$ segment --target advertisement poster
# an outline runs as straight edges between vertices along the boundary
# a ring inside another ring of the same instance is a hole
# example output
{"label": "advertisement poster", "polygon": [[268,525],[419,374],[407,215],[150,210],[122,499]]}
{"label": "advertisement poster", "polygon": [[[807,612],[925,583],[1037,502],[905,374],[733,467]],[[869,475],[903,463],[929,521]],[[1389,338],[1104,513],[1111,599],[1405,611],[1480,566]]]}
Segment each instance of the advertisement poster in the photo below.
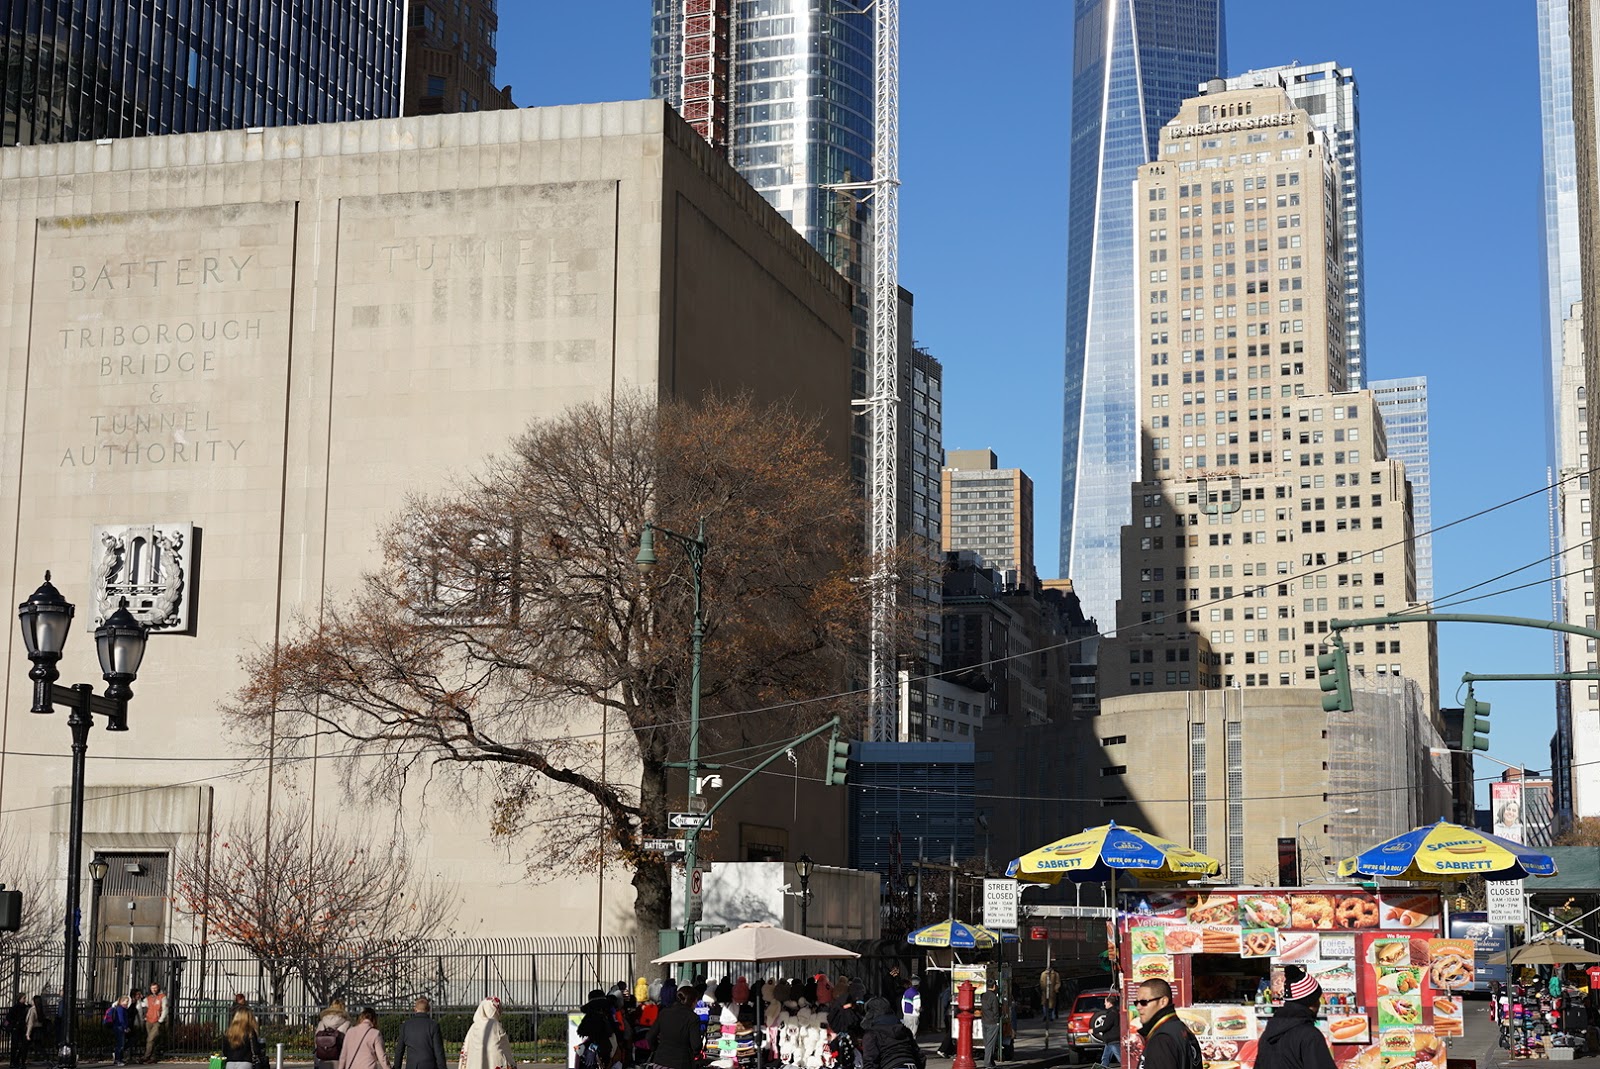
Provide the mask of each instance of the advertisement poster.
{"label": "advertisement poster", "polygon": [[1380,928],[1388,930],[1403,930],[1440,931],[1442,927],[1441,899],[1436,895],[1426,894],[1388,893],[1380,894]]}
{"label": "advertisement poster", "polygon": [[1524,841],[1522,794],[1522,782],[1495,782],[1490,784],[1490,796],[1494,835],[1520,843]]}
{"label": "advertisement poster", "polygon": [[1470,988],[1475,979],[1475,945],[1471,939],[1429,939],[1428,946],[1430,956],[1429,979],[1434,987],[1446,992]]}

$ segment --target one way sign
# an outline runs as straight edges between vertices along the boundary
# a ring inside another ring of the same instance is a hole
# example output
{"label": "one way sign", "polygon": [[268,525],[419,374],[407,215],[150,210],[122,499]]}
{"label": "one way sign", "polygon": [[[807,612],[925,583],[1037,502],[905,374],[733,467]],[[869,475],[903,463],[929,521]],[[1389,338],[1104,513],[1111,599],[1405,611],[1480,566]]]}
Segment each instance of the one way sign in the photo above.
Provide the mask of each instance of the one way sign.
{"label": "one way sign", "polygon": [[713,819],[710,815],[682,812],[674,812],[669,814],[668,823],[670,828],[677,830],[684,830],[698,828],[702,830],[711,830],[713,826]]}

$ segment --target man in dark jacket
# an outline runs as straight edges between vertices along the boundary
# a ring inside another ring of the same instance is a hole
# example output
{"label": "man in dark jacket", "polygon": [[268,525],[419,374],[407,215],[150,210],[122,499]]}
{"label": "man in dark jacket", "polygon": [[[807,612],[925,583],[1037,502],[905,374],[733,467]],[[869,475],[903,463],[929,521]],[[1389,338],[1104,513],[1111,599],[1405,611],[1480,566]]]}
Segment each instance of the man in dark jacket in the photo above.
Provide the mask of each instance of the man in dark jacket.
{"label": "man in dark jacket", "polygon": [[924,1069],[925,1059],[915,1040],[887,999],[875,997],[867,1001],[860,1048],[862,1069],[902,1069],[907,1066]]}
{"label": "man in dark jacket", "polygon": [[1122,1013],[1120,1009],[1120,1001],[1117,995],[1111,994],[1106,997],[1103,1007],[1097,1010],[1090,1023],[1090,1032],[1093,1039],[1102,1045],[1103,1050],[1100,1062],[1101,1067],[1120,1066],[1122,1061],[1121,1044]]}
{"label": "man in dark jacket", "polygon": [[1140,1069],[1200,1069],[1203,1063],[1198,1042],[1175,1012],[1170,985],[1163,979],[1151,979],[1140,984],[1135,1004],[1141,1024],[1139,1029],[1144,1045]]}
{"label": "man in dark jacket", "polygon": [[1335,1065],[1327,1041],[1315,1023],[1323,993],[1316,979],[1299,966],[1289,965],[1284,968],[1284,1003],[1275,1009],[1258,1045],[1256,1069],[1334,1069]]}
{"label": "man in dark jacket", "polygon": [[401,1069],[409,1064],[410,1069],[447,1069],[440,1027],[430,1014],[431,1004],[426,997],[415,1000],[413,1014],[402,1023],[396,1044],[393,1069]]}

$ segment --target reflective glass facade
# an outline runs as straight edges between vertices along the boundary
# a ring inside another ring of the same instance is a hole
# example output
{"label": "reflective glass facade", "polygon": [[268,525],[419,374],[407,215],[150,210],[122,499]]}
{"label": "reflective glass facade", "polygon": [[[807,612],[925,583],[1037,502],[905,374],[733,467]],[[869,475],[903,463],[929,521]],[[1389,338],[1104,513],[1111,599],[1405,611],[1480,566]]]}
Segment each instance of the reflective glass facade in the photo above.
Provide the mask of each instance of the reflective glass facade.
{"label": "reflective glass facade", "polygon": [[1407,479],[1412,488],[1412,512],[1415,547],[1416,602],[1432,602],[1431,508],[1430,440],[1427,383],[1425,376],[1397,379],[1373,381],[1370,387],[1384,420],[1388,456],[1404,462]]}
{"label": "reflective glass facade", "polygon": [[1135,302],[1148,272],[1134,262],[1135,217],[1131,189],[1139,166],[1154,159],[1160,131],[1201,84],[1220,75],[1226,63],[1222,0],[1076,0],[1070,145],[1069,231],[1061,519],[1061,574],[1072,579],[1087,615],[1111,620],[1119,589],[1121,529],[1130,519],[1129,489],[1139,472]]}
{"label": "reflective glass facade", "polygon": [[0,6],[0,60],[5,102],[0,146],[398,116],[400,109],[405,0],[259,0],[247,6],[231,0],[32,0]]}

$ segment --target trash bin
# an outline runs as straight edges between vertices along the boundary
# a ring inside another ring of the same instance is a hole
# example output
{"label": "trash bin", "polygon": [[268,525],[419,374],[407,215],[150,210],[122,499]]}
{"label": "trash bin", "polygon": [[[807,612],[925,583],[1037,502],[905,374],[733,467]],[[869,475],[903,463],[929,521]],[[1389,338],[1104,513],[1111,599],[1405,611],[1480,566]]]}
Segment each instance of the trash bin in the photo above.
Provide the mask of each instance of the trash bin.
{"label": "trash bin", "polygon": [[224,1069],[224,1057],[220,1054],[211,1054],[209,1061],[209,1069]]}

